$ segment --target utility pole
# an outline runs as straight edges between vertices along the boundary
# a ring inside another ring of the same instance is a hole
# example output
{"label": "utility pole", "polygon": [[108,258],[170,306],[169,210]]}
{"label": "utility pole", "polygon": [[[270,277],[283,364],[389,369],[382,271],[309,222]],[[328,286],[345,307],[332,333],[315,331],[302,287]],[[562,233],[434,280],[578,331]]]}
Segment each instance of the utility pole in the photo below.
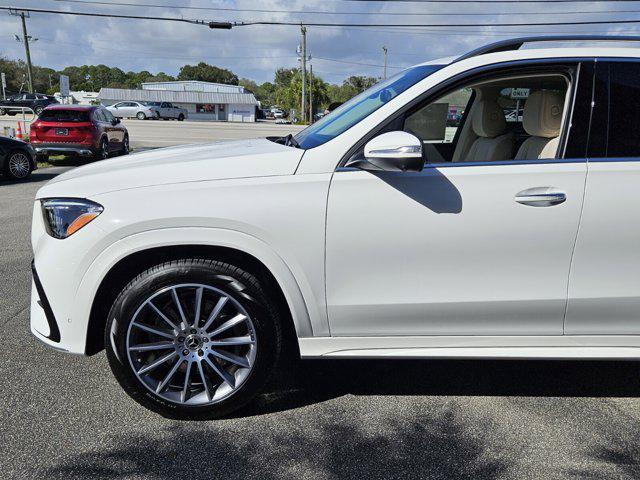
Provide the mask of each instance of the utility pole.
{"label": "utility pole", "polygon": [[384,55],[384,62],[383,79],[386,79],[387,77],[387,58],[388,50],[386,46],[383,46],[382,48]]}
{"label": "utility pole", "polygon": [[306,27],[301,24],[301,54],[302,58],[301,62],[302,82],[301,117],[301,121],[304,123],[306,119],[306,62],[307,58],[306,49]]}
{"label": "utility pole", "polygon": [[313,67],[311,63],[310,65],[310,70],[309,91],[309,119],[310,123],[313,123]]}
{"label": "utility pole", "polygon": [[[29,45],[29,40],[32,38],[27,34],[26,20],[26,16],[28,16],[28,11],[25,15],[25,11],[10,10],[10,14],[16,16],[20,16],[22,25],[23,37],[22,42],[24,43],[26,56],[28,79],[29,92],[33,94],[33,76]],[[16,35],[19,42],[20,40]]]}

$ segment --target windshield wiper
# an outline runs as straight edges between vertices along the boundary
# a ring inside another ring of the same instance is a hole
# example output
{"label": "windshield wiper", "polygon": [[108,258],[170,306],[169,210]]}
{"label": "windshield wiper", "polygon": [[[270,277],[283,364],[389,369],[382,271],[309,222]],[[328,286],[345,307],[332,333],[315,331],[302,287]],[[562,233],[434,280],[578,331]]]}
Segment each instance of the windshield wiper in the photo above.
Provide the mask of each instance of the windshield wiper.
{"label": "windshield wiper", "polygon": [[298,142],[297,142],[292,134],[289,134],[285,137],[285,141],[284,145],[287,146],[292,146],[296,148],[300,148],[300,146]]}
{"label": "windshield wiper", "polygon": [[298,142],[297,142],[292,134],[288,134],[288,135],[281,137],[267,137],[268,140],[281,144],[285,146],[292,146],[296,148],[300,148],[300,146]]}

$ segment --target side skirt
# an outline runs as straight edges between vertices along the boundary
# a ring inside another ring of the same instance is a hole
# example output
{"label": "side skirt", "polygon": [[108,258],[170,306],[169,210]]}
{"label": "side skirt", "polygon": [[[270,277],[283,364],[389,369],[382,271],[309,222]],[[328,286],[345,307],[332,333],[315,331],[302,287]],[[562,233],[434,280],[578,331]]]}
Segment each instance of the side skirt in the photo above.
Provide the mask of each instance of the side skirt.
{"label": "side skirt", "polygon": [[640,359],[640,335],[632,336],[609,335],[605,336],[579,335],[563,336],[431,336],[409,337],[325,337],[299,338],[299,347],[302,358],[443,358],[532,359]]}

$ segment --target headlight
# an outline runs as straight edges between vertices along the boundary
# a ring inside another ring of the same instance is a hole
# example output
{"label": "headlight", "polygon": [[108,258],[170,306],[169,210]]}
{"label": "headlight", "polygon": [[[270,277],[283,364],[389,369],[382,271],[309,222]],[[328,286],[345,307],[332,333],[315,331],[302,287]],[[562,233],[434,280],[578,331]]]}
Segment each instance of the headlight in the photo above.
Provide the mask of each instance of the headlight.
{"label": "headlight", "polygon": [[86,225],[102,213],[103,207],[96,203],[88,200],[67,198],[68,199],[45,199],[41,201],[43,213],[48,234],[55,238],[62,239],[66,238],[74,233]]}

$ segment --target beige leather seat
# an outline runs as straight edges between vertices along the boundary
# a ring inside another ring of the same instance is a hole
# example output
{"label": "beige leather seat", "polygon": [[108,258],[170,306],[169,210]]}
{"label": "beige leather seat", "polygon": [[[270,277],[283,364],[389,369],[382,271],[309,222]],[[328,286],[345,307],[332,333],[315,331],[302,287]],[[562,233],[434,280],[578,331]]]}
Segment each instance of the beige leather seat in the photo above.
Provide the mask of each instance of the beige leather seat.
{"label": "beige leather seat", "polygon": [[472,127],[473,131],[478,137],[473,143],[462,161],[467,162],[482,162],[506,160],[511,159],[514,151],[514,136],[510,133],[506,133],[507,126],[503,110],[495,101],[489,100],[482,100],[475,106],[472,119]]}
{"label": "beige leather seat", "polygon": [[555,91],[541,90],[531,94],[526,101],[523,113],[523,128],[530,136],[520,147],[515,157],[516,160],[527,159],[551,159],[556,157],[564,105],[564,95]]}

